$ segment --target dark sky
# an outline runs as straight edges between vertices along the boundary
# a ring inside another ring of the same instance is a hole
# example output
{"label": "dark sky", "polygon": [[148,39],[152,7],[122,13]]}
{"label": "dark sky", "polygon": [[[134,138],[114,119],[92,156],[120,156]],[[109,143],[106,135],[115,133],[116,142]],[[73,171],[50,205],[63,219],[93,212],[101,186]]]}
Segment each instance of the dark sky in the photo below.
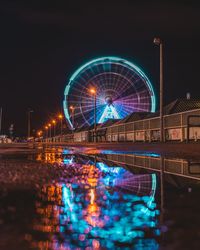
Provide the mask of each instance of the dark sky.
{"label": "dark sky", "polygon": [[88,61],[99,56],[113,55],[123,57],[130,60],[143,69],[152,82],[156,93],[159,94],[159,50],[152,42],[155,36],[161,37],[164,43],[164,99],[166,104],[175,99],[185,97],[186,93],[190,92],[192,97],[199,98],[200,90],[199,72],[200,40],[200,4],[189,1],[160,1],[108,0],[59,1],[40,1],[13,1],[5,0],[0,2],[0,104],[3,108],[3,129],[6,134],[10,124],[14,122],[16,134],[27,133],[27,108],[33,109],[32,120],[32,127],[38,129],[62,108],[63,92],[68,78],[79,66]]}

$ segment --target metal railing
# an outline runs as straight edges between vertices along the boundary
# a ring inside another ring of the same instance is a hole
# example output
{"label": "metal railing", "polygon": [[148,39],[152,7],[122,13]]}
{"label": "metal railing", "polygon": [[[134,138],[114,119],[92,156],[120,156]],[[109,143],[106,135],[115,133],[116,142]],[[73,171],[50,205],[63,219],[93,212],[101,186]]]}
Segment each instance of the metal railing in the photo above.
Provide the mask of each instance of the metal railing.
{"label": "metal railing", "polygon": [[[97,141],[116,142],[128,141],[133,142],[152,142],[160,140],[160,121],[159,117],[150,118],[119,124],[115,124],[106,128],[106,130],[104,127],[100,128],[97,127]],[[182,142],[185,141],[189,142],[190,140],[195,141],[200,140],[200,109],[194,109],[196,110],[187,111],[164,116],[163,119],[164,141],[178,141]],[[86,131],[81,131],[63,135],[50,138],[43,139],[44,142],[90,142],[94,141],[94,137],[92,135],[94,131],[92,130],[84,130]],[[195,117],[195,122],[192,123],[192,119],[189,117]],[[104,130],[104,133],[100,133]]]}

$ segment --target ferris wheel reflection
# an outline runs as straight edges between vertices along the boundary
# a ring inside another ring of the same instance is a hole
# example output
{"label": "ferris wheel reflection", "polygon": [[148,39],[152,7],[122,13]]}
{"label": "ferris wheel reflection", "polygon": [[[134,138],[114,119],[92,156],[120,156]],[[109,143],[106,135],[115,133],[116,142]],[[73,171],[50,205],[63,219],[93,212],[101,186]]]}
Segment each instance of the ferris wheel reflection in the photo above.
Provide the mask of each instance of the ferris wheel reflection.
{"label": "ferris wheel reflection", "polygon": [[[54,249],[79,249],[83,248],[94,249],[115,249],[117,244],[126,245],[129,250],[133,243],[137,246],[147,246],[153,249],[158,249],[158,243],[155,239],[160,233],[157,221],[159,211],[155,202],[155,194],[157,186],[156,181],[156,176],[152,174],[140,175],[134,175],[128,171],[120,167],[110,167],[102,162],[98,162],[86,161],[73,155],[62,155],[58,156],[44,158],[49,161],[58,162],[68,174],[68,178],[61,182],[57,182],[43,187],[38,195],[38,199],[36,203],[36,216],[33,222],[33,230],[45,234],[46,240],[38,240],[36,236],[32,236],[31,241],[32,246],[43,248],[48,247]],[[148,242],[146,236],[146,235],[148,235]]]}

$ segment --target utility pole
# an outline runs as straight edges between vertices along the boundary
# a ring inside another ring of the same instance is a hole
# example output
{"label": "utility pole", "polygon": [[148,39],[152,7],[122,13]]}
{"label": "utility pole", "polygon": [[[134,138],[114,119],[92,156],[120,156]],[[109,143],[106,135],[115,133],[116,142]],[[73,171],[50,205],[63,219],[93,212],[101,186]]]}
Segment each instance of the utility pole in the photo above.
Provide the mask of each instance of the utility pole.
{"label": "utility pole", "polygon": [[96,118],[96,89],[92,88],[91,87],[90,92],[93,96],[94,100],[94,141],[96,144],[97,140],[97,133]]}
{"label": "utility pole", "polygon": [[160,49],[160,142],[163,142],[164,141],[163,124],[163,43],[161,39],[159,38],[154,38],[154,41],[153,39],[154,44],[158,45]]}
{"label": "utility pole", "polygon": [[72,123],[72,132],[75,128],[74,123],[74,119],[75,107],[71,105],[69,108],[71,112],[70,117],[71,115]]}
{"label": "utility pole", "polygon": [[61,114],[59,114],[58,117],[60,120],[60,132],[62,138],[63,132],[63,115]]}
{"label": "utility pole", "polygon": [[29,109],[28,112],[28,129],[27,133],[28,139],[31,135],[31,113],[34,111]]}
{"label": "utility pole", "polygon": [[96,144],[97,140],[97,132],[96,117],[96,94],[95,92],[94,99],[94,134],[95,138],[94,136],[95,141],[94,141]]}

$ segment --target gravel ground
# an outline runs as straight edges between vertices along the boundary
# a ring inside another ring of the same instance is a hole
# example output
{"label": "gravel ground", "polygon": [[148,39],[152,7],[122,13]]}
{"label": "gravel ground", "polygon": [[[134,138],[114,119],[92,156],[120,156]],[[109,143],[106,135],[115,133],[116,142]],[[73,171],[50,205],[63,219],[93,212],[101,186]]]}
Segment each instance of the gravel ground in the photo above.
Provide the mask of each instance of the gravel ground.
{"label": "gravel ground", "polygon": [[[26,160],[18,159],[2,159],[0,162],[0,189],[5,191],[11,189],[15,190],[22,189],[35,189],[39,188],[45,184],[52,183],[62,179],[62,178],[66,178],[70,177],[70,174],[66,172],[66,171],[63,167],[56,164],[50,164],[30,161]],[[0,196],[3,194],[1,192]]]}

